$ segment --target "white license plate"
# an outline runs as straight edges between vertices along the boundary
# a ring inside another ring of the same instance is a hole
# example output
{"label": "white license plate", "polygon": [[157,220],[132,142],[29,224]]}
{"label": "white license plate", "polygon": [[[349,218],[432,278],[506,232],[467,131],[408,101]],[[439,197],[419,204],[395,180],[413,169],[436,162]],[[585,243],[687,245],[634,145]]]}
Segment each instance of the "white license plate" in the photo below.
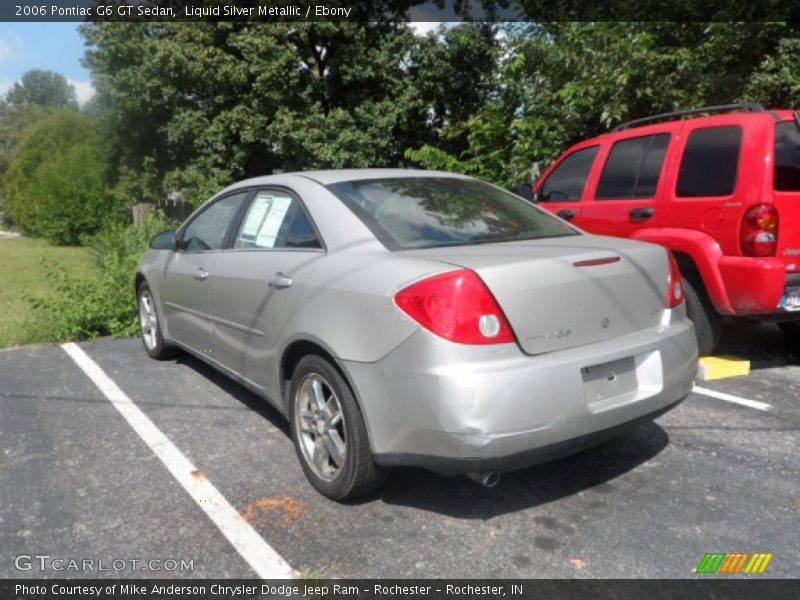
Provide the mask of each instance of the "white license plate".
{"label": "white license plate", "polygon": [[783,309],[789,311],[795,311],[800,310],[800,291],[791,291],[785,293],[781,301],[779,306]]}

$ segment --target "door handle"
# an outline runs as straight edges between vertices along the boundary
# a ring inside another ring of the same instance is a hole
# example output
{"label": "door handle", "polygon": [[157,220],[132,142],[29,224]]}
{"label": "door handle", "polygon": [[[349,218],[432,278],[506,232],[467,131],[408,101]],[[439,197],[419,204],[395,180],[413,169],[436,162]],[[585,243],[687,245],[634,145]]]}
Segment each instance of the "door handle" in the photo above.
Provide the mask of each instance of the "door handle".
{"label": "door handle", "polygon": [[208,278],[209,274],[205,269],[201,267],[197,271],[194,276],[196,280],[204,280]]}
{"label": "door handle", "polygon": [[557,216],[568,221],[573,219],[576,215],[576,211],[569,209],[564,209],[557,212]]}
{"label": "door handle", "polygon": [[629,215],[632,220],[646,220],[654,216],[654,208],[634,208],[629,211]]}
{"label": "door handle", "polygon": [[277,289],[289,288],[292,284],[292,279],[286,276],[281,272],[279,272],[269,278],[267,282],[270,288]]}

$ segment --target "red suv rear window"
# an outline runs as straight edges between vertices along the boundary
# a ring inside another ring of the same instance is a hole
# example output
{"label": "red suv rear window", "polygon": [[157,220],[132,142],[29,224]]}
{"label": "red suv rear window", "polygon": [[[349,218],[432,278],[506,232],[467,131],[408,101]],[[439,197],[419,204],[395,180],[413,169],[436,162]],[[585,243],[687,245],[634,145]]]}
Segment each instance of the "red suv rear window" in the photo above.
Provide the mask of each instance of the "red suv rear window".
{"label": "red suv rear window", "polygon": [[776,191],[800,191],[800,126],[792,120],[776,124],[776,140],[774,186]]}

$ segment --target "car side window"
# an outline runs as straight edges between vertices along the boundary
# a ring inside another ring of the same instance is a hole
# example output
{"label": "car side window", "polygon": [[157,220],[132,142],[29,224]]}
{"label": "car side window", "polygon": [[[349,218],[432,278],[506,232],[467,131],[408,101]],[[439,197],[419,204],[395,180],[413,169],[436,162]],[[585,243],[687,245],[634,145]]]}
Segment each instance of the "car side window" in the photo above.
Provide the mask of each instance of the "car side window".
{"label": "car side window", "polygon": [[794,120],[777,124],[776,129],[776,143],[774,177],[774,189],[778,191],[800,191],[800,127]]}
{"label": "car side window", "polygon": [[722,126],[694,130],[688,139],[680,167],[676,189],[676,196],[681,197],[727,196],[733,193],[737,182],[739,158],[742,140],[742,129],[738,126]]}
{"label": "car side window", "polygon": [[322,248],[318,238],[302,206],[290,195],[285,192],[270,190],[261,190],[256,195],[248,209],[234,243],[234,248],[268,249],[279,248]]}
{"label": "car side window", "polygon": [[228,230],[247,196],[249,192],[242,192],[225,197],[213,203],[189,223],[182,233],[180,249],[189,252],[197,252],[222,249]]}
{"label": "car side window", "polygon": [[568,202],[580,200],[590,171],[598,151],[599,146],[591,146],[574,152],[562,160],[549,176],[540,189],[540,202]]}
{"label": "car side window", "polygon": [[612,147],[602,173],[596,195],[596,200],[625,199],[648,199],[654,197],[670,138],[668,132],[618,141]]}

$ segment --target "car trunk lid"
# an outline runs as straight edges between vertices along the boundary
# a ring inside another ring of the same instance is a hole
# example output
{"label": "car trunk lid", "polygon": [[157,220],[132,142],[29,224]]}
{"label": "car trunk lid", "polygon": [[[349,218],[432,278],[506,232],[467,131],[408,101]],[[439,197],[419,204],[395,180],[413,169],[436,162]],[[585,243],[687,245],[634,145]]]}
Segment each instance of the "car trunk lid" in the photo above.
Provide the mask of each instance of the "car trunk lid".
{"label": "car trunk lid", "polygon": [[657,326],[665,309],[669,266],[664,249],[657,246],[613,238],[580,235],[540,240],[414,250],[408,254],[474,270],[488,286],[505,314],[523,350],[529,354],[540,354],[603,341]]}

